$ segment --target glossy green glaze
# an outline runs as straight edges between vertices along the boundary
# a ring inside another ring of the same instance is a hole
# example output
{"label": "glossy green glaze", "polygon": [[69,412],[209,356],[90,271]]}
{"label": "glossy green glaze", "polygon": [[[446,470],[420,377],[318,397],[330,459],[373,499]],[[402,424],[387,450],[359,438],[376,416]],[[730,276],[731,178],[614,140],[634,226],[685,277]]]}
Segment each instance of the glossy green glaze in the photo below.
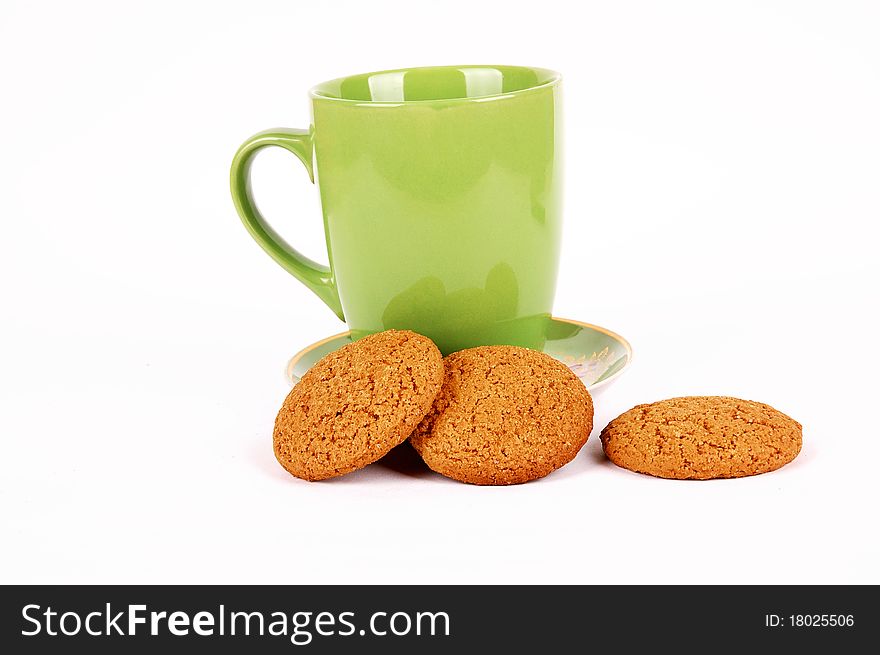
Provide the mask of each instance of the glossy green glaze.
{"label": "glossy green glaze", "polygon": [[[475,345],[506,343],[541,348],[554,297],[561,226],[559,75],[548,70],[498,66],[459,66],[401,70],[353,76],[317,85],[311,92],[313,124],[309,131],[274,130],[256,135],[243,144],[231,167],[232,194],[241,218],[252,235],[271,256],[318,295],[348,324],[355,338],[388,328],[409,328],[433,338],[444,353]],[[257,212],[250,194],[247,175],[252,156],[269,144],[286,148],[299,157],[311,174],[312,146],[322,204],[330,268],[311,262],[285,243]]]}
{"label": "glossy green glaze", "polygon": [[[632,350],[628,342],[619,335],[597,326],[561,318],[551,317],[543,321],[544,352],[565,364],[579,377],[593,395],[619,377],[632,361]],[[289,361],[287,373],[291,383],[296,384],[309,369],[323,357],[351,342],[353,337],[349,331],[322,340],[309,346],[298,353]]]}

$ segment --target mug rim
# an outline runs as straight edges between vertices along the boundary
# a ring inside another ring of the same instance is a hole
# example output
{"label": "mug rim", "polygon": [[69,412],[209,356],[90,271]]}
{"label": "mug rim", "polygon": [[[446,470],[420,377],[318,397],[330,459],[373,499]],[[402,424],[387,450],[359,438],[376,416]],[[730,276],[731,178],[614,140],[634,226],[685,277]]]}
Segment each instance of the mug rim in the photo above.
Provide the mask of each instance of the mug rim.
{"label": "mug rim", "polygon": [[[310,88],[308,94],[311,99],[354,106],[387,106],[391,107],[407,105],[448,104],[495,101],[517,97],[560,85],[563,76],[558,72],[551,69],[528,66],[492,64],[466,64],[464,65],[449,65],[408,67],[350,74],[318,83]],[[383,101],[342,98],[322,90],[331,85],[338,84],[349,78],[416,71],[438,70],[474,69],[491,68],[497,69],[518,68],[536,72],[545,77],[545,81],[521,89],[477,96],[412,100],[391,100]]]}

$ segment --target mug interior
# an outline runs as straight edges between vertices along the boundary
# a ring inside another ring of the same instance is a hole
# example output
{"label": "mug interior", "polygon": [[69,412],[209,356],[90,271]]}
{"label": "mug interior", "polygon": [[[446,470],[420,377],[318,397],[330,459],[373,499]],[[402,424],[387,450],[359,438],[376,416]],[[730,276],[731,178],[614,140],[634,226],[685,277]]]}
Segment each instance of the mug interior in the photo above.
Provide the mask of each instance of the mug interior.
{"label": "mug interior", "polygon": [[481,66],[476,65],[415,68],[360,74],[333,80],[315,86],[312,90],[314,97],[361,102],[410,102],[481,98],[514,93],[555,83],[560,77],[558,73],[545,69],[515,66]]}

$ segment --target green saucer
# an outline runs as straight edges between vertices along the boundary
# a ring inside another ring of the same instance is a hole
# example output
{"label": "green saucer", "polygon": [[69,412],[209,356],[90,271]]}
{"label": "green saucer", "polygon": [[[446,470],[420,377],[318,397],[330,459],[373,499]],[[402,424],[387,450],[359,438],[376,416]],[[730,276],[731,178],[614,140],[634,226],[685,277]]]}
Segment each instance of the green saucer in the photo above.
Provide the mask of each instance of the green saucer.
{"label": "green saucer", "polygon": [[[608,385],[620,375],[632,360],[632,350],[630,344],[618,334],[597,326],[568,319],[554,318],[547,319],[545,330],[545,344],[543,351],[565,364],[578,376],[592,393]],[[345,332],[324,339],[305,348],[292,357],[287,367],[287,376],[295,385],[310,367],[326,355],[352,342],[350,332]]]}

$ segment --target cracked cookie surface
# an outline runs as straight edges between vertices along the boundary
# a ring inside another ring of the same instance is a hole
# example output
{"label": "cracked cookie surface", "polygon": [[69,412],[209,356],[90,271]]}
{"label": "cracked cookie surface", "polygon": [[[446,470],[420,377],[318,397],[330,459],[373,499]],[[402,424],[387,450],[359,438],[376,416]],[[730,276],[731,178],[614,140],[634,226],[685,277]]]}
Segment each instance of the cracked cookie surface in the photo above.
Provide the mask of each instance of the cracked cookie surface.
{"label": "cracked cookie surface", "polygon": [[444,384],[431,410],[410,437],[410,441],[429,467],[442,475],[464,482],[482,485],[502,485],[522,483],[542,477],[570,462],[586,442],[592,429],[593,407],[589,391],[569,368],[546,354],[513,346],[489,346],[462,350],[444,358]]}
{"label": "cracked cookie surface", "polygon": [[606,456],[617,465],[630,470],[658,477],[681,479],[704,479],[744,477],[773,471],[792,461],[800,451],[802,443],[802,425],[767,404],[728,397],[699,396],[675,398],[634,407],[613,420],[601,431],[600,438]]}
{"label": "cracked cookie surface", "polygon": [[430,408],[441,386],[443,375],[442,355],[431,340],[414,332],[390,330],[362,338],[324,357],[309,370],[287,396],[276,418],[273,436],[274,453],[280,464],[294,476],[308,480],[320,480],[343,475],[376,461],[405,440]]}

